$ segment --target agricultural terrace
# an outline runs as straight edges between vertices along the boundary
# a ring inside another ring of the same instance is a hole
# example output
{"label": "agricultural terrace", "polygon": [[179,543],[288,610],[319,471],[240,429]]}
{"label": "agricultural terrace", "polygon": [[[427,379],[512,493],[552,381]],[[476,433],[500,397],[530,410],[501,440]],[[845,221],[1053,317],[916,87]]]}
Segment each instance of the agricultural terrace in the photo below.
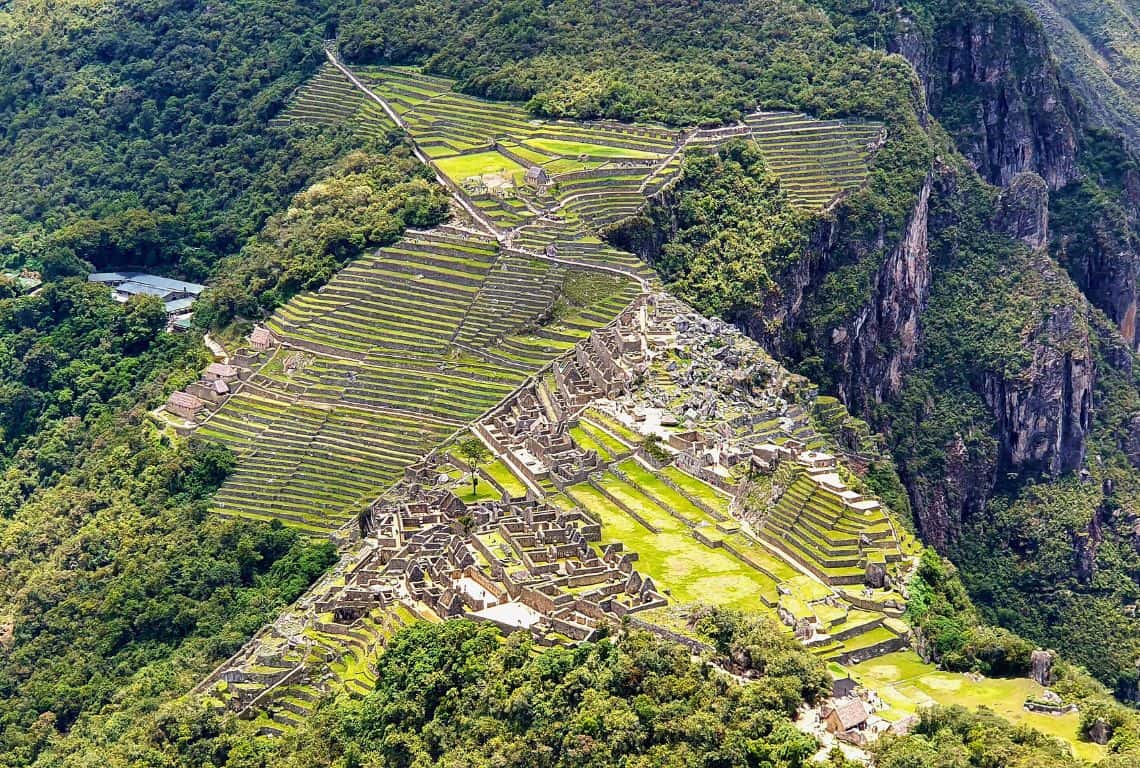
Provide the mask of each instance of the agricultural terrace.
{"label": "agricultural terrace", "polygon": [[[812,651],[831,661],[862,649],[897,643],[906,626],[877,612],[860,610],[833,598],[833,591],[822,581],[768,547],[720,510],[728,508],[728,498],[714,487],[674,467],[655,471],[634,458],[626,458],[612,465],[606,473],[566,489],[565,497],[603,525],[603,544],[620,543],[638,554],[637,569],[654,580],[670,599],[682,603],[704,602],[749,611],[790,616],[792,621],[807,620],[826,628],[828,636],[811,646]],[[605,446],[605,440],[594,435],[581,445]],[[623,453],[609,445],[610,456]],[[610,442],[621,439],[607,432]]]}
{"label": "agricultural terrace", "polygon": [[807,210],[817,210],[830,204],[840,195],[854,191],[865,183],[868,172],[868,158],[880,140],[883,129],[882,124],[859,121],[821,120],[806,115],[788,112],[757,112],[745,118],[744,125],[730,129],[716,129],[698,132],[689,146],[715,147],[732,140],[746,139],[754,142],[794,203]]}
{"label": "agricultural terrace", "polygon": [[[278,736],[289,734],[314,711],[318,702],[327,692],[326,684],[318,685],[313,675],[295,676],[299,667],[322,670],[324,682],[355,696],[363,696],[373,690],[376,684],[375,661],[391,636],[405,626],[420,620],[440,621],[424,607],[411,602],[394,602],[368,611],[346,628],[329,611],[309,613],[311,609],[296,605],[280,617],[258,641],[257,654],[242,666],[241,680],[226,680],[214,675],[201,690],[214,707],[240,709],[257,700],[266,706],[255,706],[255,720],[262,734]],[[362,564],[358,561],[348,564],[345,575],[325,578],[320,584],[329,588],[331,581],[345,582]]]}
{"label": "agricultural terrace", "polygon": [[583,124],[532,119],[520,106],[483,100],[453,92],[451,82],[431,77],[401,67],[361,70],[372,91],[399,113],[413,139],[439,172],[451,180],[498,227],[509,231],[534,222],[541,216],[557,215],[560,220],[578,224],[576,234],[602,229],[635,214],[646,203],[645,185],[667,166],[675,172],[678,166],[676,156],[684,138],[680,132],[658,127],[602,122]]}
{"label": "agricultural terrace", "polygon": [[224,515],[278,520],[314,533],[327,533],[350,519],[419,457],[509,394],[529,376],[613,318],[640,292],[636,282],[613,275],[585,272],[548,261],[502,251],[492,239],[445,227],[426,232],[411,232],[403,241],[348,266],[320,291],[299,296],[276,312],[267,324],[284,344],[229,401],[199,428],[198,435],[230,446],[242,458],[237,469],[216,496],[215,510]]}
{"label": "agricultural terrace", "polygon": [[937,670],[935,666],[923,662],[913,651],[899,651],[845,668],[857,682],[874,689],[890,708],[880,712],[885,717],[901,718],[916,713],[921,707],[933,704],[958,705],[971,709],[985,707],[1016,725],[1028,726],[1068,743],[1079,758],[1092,762],[1102,759],[1107,754],[1104,746],[1074,739],[1073,734],[1077,733],[1080,716],[1076,711],[1062,715],[1026,710],[1022,704],[1029,698],[1042,698],[1045,689],[1030,678],[987,678]]}
{"label": "agricultural terrace", "polygon": [[868,172],[867,161],[883,130],[879,124],[817,119],[789,112],[757,112],[735,127],[694,131],[603,121],[583,123],[534,119],[521,105],[482,99],[454,92],[454,82],[405,67],[359,68],[355,74],[369,91],[366,95],[330,65],[299,93],[281,120],[339,122],[377,113],[385,129],[390,123],[374,96],[394,112],[427,161],[464,197],[480,218],[508,246],[585,264],[603,265],[653,280],[652,271],[634,255],[610,247],[598,235],[640,213],[648,198],[659,193],[678,176],[684,150],[716,147],[735,139],[753,140],[795,204],[814,211],[863,185]]}
{"label": "agricultural terrace", "polygon": [[862,583],[868,562],[884,566],[904,560],[908,540],[898,531],[882,506],[873,500],[849,500],[858,496],[845,488],[841,479],[829,484],[827,476],[812,477],[800,467],[784,465],[774,482],[785,490],[763,520],[759,533],[764,540],[782,549],[803,566],[828,583],[835,585],[856,585]]}
{"label": "agricultural terrace", "polygon": [[314,77],[296,91],[282,114],[271,121],[271,125],[284,126],[295,124],[309,124],[347,126],[363,137],[381,136],[396,127],[379,105],[367,97],[331,63],[326,63]]}

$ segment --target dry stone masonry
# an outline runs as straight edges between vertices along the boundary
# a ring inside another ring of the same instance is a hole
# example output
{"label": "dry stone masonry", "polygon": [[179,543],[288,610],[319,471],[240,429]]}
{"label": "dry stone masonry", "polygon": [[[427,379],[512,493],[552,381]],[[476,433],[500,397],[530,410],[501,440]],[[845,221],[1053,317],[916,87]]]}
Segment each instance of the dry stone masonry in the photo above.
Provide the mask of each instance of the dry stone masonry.
{"label": "dry stone masonry", "polygon": [[[800,205],[825,206],[864,183],[867,156],[881,142],[881,126],[818,120],[788,113],[756,113],[737,126],[712,130],[533,120],[519,106],[486,102],[453,92],[451,82],[404,69],[348,70],[330,49],[330,65],[299,92],[281,123],[351,122],[364,134],[400,127],[465,213],[431,231],[409,231],[400,242],[352,263],[321,290],[297,297],[250,334],[247,347],[168,400],[166,411],[185,429],[235,449],[240,466],[217,495],[216,513],[280,521],[338,541],[344,554],[337,567],[198,686],[217,705],[257,719],[265,733],[286,734],[328,690],[365,694],[376,682],[373,661],[393,632],[409,622],[464,617],[531,634],[540,644],[579,643],[630,621],[675,638],[664,608],[689,599],[721,599],[663,564],[673,555],[717,562],[738,605],[769,613],[814,652],[831,661],[854,662],[906,644],[903,585],[914,546],[877,501],[857,490],[867,445],[839,445],[816,428],[819,400],[809,382],[786,371],[739,331],[659,292],[649,267],[601,239],[606,230],[635,214],[677,178],[684,150],[754,139]],[[492,460],[474,467],[461,458],[456,443],[469,429],[490,449]]]}

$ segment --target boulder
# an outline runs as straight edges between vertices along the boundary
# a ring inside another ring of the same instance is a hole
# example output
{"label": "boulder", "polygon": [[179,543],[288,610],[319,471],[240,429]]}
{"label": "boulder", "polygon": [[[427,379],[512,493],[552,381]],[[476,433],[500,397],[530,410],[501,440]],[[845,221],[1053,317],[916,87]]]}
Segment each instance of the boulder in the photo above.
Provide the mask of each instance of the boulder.
{"label": "boulder", "polygon": [[1033,680],[1043,686],[1049,686],[1053,681],[1053,667],[1055,655],[1052,651],[1037,649],[1032,652],[1030,662],[1030,674]]}
{"label": "boulder", "polygon": [[1096,744],[1105,745],[1111,737],[1112,733],[1110,727],[1106,721],[1098,717],[1089,727],[1088,732],[1088,738]]}
{"label": "boulder", "polygon": [[884,565],[879,563],[869,562],[866,567],[864,581],[867,586],[876,589],[885,588],[890,583]]}

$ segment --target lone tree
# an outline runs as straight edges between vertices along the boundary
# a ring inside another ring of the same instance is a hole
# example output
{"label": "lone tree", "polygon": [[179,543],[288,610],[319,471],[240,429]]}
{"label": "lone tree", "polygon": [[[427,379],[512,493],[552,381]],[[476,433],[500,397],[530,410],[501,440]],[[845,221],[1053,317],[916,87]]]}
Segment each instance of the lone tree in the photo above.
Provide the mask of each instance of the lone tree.
{"label": "lone tree", "polygon": [[478,476],[477,472],[478,466],[489,458],[489,452],[483,443],[476,437],[470,437],[459,442],[457,446],[459,455],[469,464],[471,471],[472,490],[473,496],[477,491]]}

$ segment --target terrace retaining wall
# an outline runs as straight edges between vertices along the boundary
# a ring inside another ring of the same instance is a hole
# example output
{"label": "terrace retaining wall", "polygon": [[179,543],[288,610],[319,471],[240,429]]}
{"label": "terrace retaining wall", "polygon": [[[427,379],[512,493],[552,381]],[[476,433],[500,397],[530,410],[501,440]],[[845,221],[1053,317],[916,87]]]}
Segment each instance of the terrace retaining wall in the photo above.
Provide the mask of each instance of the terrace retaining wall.
{"label": "terrace retaining wall", "polygon": [[588,483],[596,490],[603,495],[615,505],[628,514],[653,533],[657,534],[661,532],[659,528],[650,523],[627,504],[620,500],[610,493],[597,481],[593,478],[589,478]]}

